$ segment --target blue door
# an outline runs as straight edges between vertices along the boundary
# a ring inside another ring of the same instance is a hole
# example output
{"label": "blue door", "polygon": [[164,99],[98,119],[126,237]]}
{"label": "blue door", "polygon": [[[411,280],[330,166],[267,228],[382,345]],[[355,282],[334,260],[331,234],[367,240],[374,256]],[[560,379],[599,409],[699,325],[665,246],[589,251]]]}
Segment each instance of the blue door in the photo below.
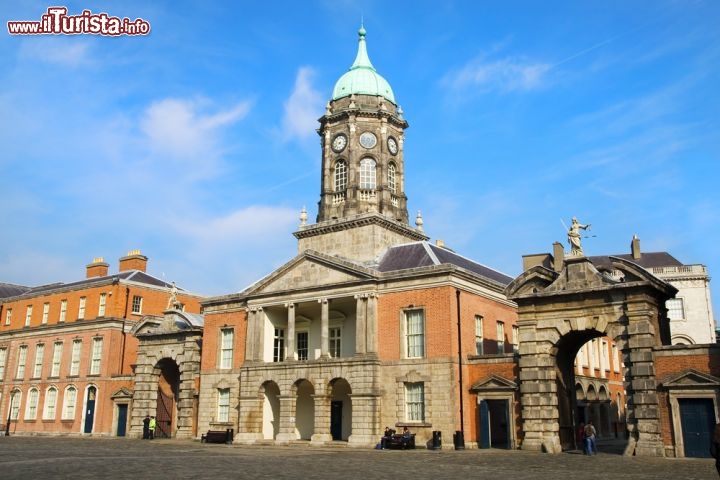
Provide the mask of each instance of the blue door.
{"label": "blue door", "polygon": [[685,454],[686,457],[710,457],[709,447],[715,423],[715,419],[713,399],[679,399],[680,416]]}
{"label": "blue door", "polygon": [[117,436],[120,437],[124,437],[126,434],[127,415],[128,409],[128,404],[118,404]]}
{"label": "blue door", "polygon": [[482,400],[479,405],[480,448],[486,449],[491,447],[490,442],[490,423],[488,401],[486,400]]}
{"label": "blue door", "polygon": [[87,392],[86,407],[84,429],[84,433],[92,433],[93,429],[96,395],[96,391],[97,391],[95,387],[90,387]]}

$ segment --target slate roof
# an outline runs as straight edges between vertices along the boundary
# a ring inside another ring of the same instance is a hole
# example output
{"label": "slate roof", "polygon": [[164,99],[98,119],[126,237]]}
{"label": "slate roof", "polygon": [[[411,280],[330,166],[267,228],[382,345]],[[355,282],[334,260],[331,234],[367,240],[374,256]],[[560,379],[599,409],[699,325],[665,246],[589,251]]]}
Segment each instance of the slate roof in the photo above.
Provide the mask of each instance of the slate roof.
{"label": "slate roof", "polygon": [[448,249],[423,241],[410,243],[389,248],[380,260],[377,269],[381,272],[388,272],[446,264],[454,265],[501,284],[508,285],[513,278],[455,253]]}
{"label": "slate roof", "polygon": [[[634,263],[646,269],[657,267],[680,266],[684,264],[678,260],[667,252],[650,252],[648,253],[642,253],[640,258],[638,259],[633,258],[632,254],[626,254],[612,255],[613,257],[617,257]],[[587,258],[597,267],[602,267],[611,268],[611,263],[610,256],[591,256]]]}
{"label": "slate roof", "polygon": [[[0,283],[0,299],[6,299],[18,296],[37,295],[45,294],[59,290],[78,290],[90,285],[101,283],[110,283],[114,281],[128,281],[157,287],[170,288],[172,284],[141,271],[137,270],[128,270],[116,274],[100,277],[89,278],[74,282],[66,283],[61,282],[32,287],[19,286],[5,283]],[[179,291],[185,291],[183,288],[177,287]]]}

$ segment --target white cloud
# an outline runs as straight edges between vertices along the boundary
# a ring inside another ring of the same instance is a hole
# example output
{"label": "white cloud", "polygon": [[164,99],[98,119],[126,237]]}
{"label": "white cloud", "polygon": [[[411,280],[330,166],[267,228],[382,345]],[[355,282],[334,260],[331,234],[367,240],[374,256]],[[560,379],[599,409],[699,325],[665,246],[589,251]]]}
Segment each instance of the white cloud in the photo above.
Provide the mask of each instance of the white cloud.
{"label": "white cloud", "polygon": [[450,72],[441,81],[455,90],[476,89],[483,93],[494,91],[506,92],[535,90],[546,86],[546,74],[553,66],[547,63],[533,62],[520,58],[512,57],[491,61],[486,61],[485,54],[472,60],[460,69]]}
{"label": "white cloud", "polygon": [[75,67],[90,61],[88,56],[90,43],[81,39],[58,39],[55,35],[48,37],[35,37],[24,39],[19,52],[20,57],[44,62],[72,67]]}
{"label": "white cloud", "polygon": [[314,72],[310,67],[302,67],[298,71],[292,93],[284,104],[285,111],[283,121],[283,137],[286,139],[296,138],[303,139],[313,136],[317,127],[317,119],[321,114],[323,106],[323,96],[316,90],[312,86],[311,82]]}
{"label": "white cloud", "polygon": [[217,130],[244,118],[250,110],[250,101],[240,102],[231,109],[208,115],[201,114],[198,109],[206,102],[168,98],[154,103],[145,111],[140,123],[141,129],[149,140],[151,149],[158,152],[166,153],[180,157],[202,157],[215,153]]}

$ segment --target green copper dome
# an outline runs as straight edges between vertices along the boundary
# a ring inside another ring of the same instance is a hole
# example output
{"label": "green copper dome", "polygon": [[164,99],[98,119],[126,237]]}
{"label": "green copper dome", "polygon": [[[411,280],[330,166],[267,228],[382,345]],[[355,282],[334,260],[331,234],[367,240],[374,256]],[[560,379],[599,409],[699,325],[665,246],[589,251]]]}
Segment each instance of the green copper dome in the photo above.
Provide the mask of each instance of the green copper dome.
{"label": "green copper dome", "polygon": [[361,94],[381,96],[395,104],[394,94],[389,84],[375,69],[371,63],[367,53],[365,38],[366,32],[362,26],[359,31],[359,42],[357,55],[353,64],[350,68],[337,82],[333,90],[332,100],[336,100],[354,94]]}

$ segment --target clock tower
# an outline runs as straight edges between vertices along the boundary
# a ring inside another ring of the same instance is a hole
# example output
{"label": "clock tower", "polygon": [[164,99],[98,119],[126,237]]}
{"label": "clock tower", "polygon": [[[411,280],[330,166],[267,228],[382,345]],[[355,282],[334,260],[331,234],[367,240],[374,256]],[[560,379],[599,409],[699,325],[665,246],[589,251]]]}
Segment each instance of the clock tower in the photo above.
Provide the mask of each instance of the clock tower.
{"label": "clock tower", "polygon": [[[306,225],[304,220],[295,236],[300,240],[299,250],[312,249],[357,260],[370,261],[387,247],[395,244],[428,239],[421,230],[421,221],[416,229],[408,225],[407,199],[404,182],[404,131],[408,127],[388,82],[375,70],[367,54],[365,28],[359,29],[358,52],[350,69],[336,83],[324,115],[319,119],[322,154],[321,189],[316,225]],[[334,233],[344,232],[344,238],[312,239],[318,235]],[[367,243],[366,248],[354,248],[347,243]]]}

